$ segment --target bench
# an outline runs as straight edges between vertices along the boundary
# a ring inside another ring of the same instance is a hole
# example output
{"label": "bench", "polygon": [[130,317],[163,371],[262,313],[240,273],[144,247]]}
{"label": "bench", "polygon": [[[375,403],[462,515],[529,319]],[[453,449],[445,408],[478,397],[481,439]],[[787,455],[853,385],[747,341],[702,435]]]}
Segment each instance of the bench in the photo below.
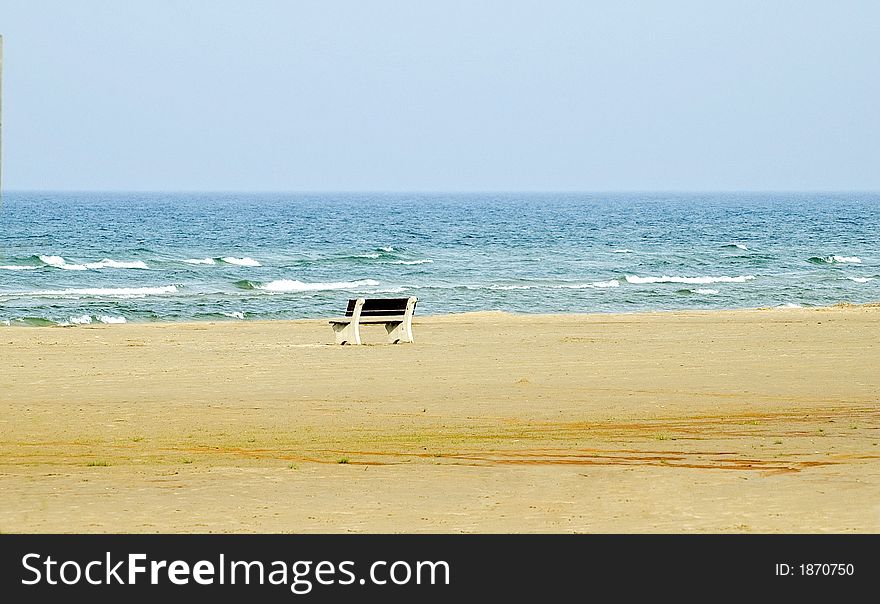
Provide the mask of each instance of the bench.
{"label": "bench", "polygon": [[359,326],[363,324],[384,324],[388,335],[388,343],[413,342],[412,325],[412,319],[417,301],[416,296],[407,298],[373,299],[349,299],[344,318],[332,319],[328,322],[334,330],[337,344],[346,344],[361,345]]}

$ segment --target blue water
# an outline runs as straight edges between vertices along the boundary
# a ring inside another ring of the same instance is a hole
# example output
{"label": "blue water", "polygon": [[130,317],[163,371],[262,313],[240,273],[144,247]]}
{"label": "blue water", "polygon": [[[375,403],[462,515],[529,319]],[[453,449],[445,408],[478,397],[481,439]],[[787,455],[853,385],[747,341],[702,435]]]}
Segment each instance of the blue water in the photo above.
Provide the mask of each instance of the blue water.
{"label": "blue water", "polygon": [[553,313],[828,305],[840,302],[861,303],[880,300],[880,194],[386,194],[46,193],[4,193],[0,218],[0,323],[53,324],[172,320],[237,320],[325,317],[338,314],[350,296],[419,296],[419,314],[488,310]]}

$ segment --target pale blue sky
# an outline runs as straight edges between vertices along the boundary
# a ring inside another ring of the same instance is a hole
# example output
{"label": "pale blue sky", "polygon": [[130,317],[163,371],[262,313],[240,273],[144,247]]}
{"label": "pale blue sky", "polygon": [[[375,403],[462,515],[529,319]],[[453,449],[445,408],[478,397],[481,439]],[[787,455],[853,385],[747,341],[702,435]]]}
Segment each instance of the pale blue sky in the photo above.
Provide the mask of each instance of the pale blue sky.
{"label": "pale blue sky", "polygon": [[880,2],[870,1],[526,1],[166,1],[4,0],[0,6],[0,32],[5,38],[4,93],[4,187],[10,189],[231,190],[655,190],[880,189]]}

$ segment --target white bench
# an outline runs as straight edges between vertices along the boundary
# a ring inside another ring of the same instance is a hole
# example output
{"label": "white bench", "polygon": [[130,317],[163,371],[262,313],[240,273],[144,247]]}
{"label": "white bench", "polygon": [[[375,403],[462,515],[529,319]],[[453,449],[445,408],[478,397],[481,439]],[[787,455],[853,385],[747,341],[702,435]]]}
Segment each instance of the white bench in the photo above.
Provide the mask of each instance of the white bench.
{"label": "white bench", "polygon": [[329,322],[335,333],[336,344],[346,344],[361,345],[359,326],[363,324],[384,324],[388,335],[388,343],[413,342],[412,325],[412,319],[417,301],[416,296],[407,298],[373,299],[362,298],[349,300],[344,318],[332,319]]}

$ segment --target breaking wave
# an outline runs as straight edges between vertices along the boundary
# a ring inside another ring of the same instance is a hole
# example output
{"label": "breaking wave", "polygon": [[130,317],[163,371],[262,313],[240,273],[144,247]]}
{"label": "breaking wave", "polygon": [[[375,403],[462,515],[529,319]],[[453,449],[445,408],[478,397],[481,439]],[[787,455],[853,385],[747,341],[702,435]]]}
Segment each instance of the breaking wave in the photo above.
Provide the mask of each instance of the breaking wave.
{"label": "breaking wave", "polygon": [[[620,287],[620,282],[614,278],[613,280],[586,283],[554,284],[526,284],[504,285],[489,285],[487,289],[504,291],[513,290],[546,289],[572,289],[609,288]],[[483,289],[483,286],[465,286],[466,289]]]}
{"label": "breaking wave", "polygon": [[176,293],[179,289],[174,285],[167,286],[120,288],[72,288],[57,290],[48,290],[4,293],[3,295],[22,297],[74,297],[78,296],[89,297],[115,297],[126,298],[141,297]]}
{"label": "breaking wave", "polygon": [[262,266],[259,262],[250,257],[246,257],[240,258],[228,256],[229,257],[222,257],[215,260],[228,264],[238,266],[257,267]]}
{"label": "breaking wave", "polygon": [[148,269],[149,267],[142,261],[119,261],[107,258],[101,260],[97,262],[79,264],[73,263],[69,263],[62,256],[52,255],[39,255],[37,258],[43,263],[48,266],[66,270],[94,270],[106,268],[129,269]]}
{"label": "breaking wave", "polygon": [[614,288],[620,286],[620,282],[614,278],[613,280],[592,282],[590,283],[555,285],[551,287],[554,289],[576,289],[599,288]]}
{"label": "breaking wave", "polygon": [[126,319],[122,316],[100,315],[84,315],[80,316],[73,316],[66,320],[55,323],[60,326],[75,325],[86,325],[94,323],[111,324],[122,324],[126,323]]}
{"label": "breaking wave", "polygon": [[278,293],[335,290],[355,289],[380,285],[379,281],[371,279],[365,279],[347,282],[322,282],[308,283],[297,280],[284,279],[263,283],[244,280],[238,281],[234,283],[237,288],[248,290],[260,290],[272,293]]}
{"label": "breaking wave", "polygon": [[818,256],[810,257],[808,261],[815,264],[825,264],[848,263],[862,264],[861,257],[853,256],[829,255],[827,256]]}
{"label": "breaking wave", "polygon": [[756,277],[752,275],[737,276],[733,277],[727,276],[712,276],[690,277],[665,276],[657,277],[643,277],[628,275],[624,279],[631,284],[675,283],[690,284],[734,283],[740,283],[755,279]]}

